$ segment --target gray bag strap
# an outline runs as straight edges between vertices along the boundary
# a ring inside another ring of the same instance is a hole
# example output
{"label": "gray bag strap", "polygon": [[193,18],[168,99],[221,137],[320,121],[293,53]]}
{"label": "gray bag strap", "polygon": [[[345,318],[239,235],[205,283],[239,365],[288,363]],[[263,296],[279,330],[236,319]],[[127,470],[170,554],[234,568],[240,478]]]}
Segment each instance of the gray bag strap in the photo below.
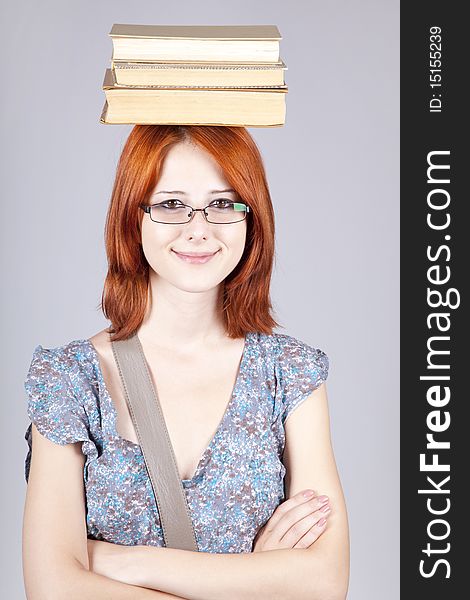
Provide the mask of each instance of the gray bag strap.
{"label": "gray bag strap", "polygon": [[198,551],[197,543],[187,501],[178,470],[174,452],[161,408],[150,374],[140,341],[136,333],[125,340],[111,342],[114,356],[123,385],[125,397],[141,448],[152,486],[159,514],[166,547]]}

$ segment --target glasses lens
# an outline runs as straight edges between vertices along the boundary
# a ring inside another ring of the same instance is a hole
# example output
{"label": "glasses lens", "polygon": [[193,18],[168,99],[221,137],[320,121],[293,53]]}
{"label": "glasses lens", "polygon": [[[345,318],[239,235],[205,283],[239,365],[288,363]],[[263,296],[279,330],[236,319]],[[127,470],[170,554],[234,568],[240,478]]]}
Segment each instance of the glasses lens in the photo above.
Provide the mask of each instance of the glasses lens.
{"label": "glasses lens", "polygon": [[247,208],[245,204],[226,201],[219,201],[207,207],[206,212],[208,221],[214,223],[232,223],[245,220]]}
{"label": "glasses lens", "polygon": [[158,222],[165,223],[184,223],[189,221],[190,214],[191,210],[180,202],[172,201],[162,203],[151,206],[151,219]]}

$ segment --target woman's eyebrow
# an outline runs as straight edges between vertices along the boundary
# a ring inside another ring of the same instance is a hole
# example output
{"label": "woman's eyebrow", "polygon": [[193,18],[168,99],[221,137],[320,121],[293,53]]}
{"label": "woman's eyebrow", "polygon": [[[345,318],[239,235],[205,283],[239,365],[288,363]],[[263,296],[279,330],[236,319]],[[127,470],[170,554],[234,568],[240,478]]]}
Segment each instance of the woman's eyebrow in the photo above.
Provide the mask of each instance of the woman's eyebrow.
{"label": "woman's eyebrow", "polygon": [[[187,195],[186,192],[182,191],[174,190],[176,191],[166,191],[162,190],[158,192],[157,191],[155,195],[162,194],[176,194]],[[226,189],[222,190],[213,190],[208,193],[212,194],[234,192],[235,194],[235,190],[231,189]]]}

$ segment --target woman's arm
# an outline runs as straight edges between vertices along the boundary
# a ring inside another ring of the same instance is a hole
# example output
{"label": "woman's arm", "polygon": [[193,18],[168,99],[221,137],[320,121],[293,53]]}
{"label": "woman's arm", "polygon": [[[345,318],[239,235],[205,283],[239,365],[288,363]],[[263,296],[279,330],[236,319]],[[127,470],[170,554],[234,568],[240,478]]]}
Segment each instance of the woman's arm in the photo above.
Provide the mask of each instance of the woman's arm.
{"label": "woman's arm", "polygon": [[32,432],[32,443],[33,449],[25,503],[23,526],[23,569],[26,595],[29,600],[84,600],[88,599],[141,600],[177,599],[182,597],[163,592],[132,586],[89,571],[83,478],[84,457],[81,451],[81,442],[60,446],[41,435],[33,423]]}
{"label": "woman's arm", "polygon": [[60,569],[60,579],[46,590],[44,584],[42,593],[37,587],[31,594],[27,594],[28,600],[137,600],[185,600],[180,596],[127,584],[114,580],[84,569],[81,565],[70,566],[56,565],[56,569]]}
{"label": "woman's arm", "polygon": [[144,546],[122,547],[115,550],[127,556],[118,574],[119,580],[180,595],[191,600],[282,600],[345,600],[349,578],[349,541],[346,508],[331,446],[326,387],[323,383],[286,419],[286,445],[284,456],[288,476],[286,480],[286,497],[290,498],[301,490],[311,488],[329,496],[332,509],[324,533],[307,549],[296,548],[273,550],[257,553],[226,554],[202,553],[175,549]]}
{"label": "woman's arm", "polygon": [[323,383],[300,405],[288,417],[285,422],[286,442],[284,453],[284,463],[286,467],[286,497],[289,498],[305,488],[319,490],[329,497],[331,509],[325,531],[311,547],[306,549],[312,560],[312,565],[321,564],[321,569],[314,574],[320,577],[334,598],[346,599],[349,583],[350,553],[349,528],[345,500],[337,468],[331,441],[330,424],[326,383]]}
{"label": "woman's arm", "polygon": [[329,576],[325,574],[327,562],[320,553],[314,554],[308,549],[291,549],[273,550],[255,553],[216,554],[147,546],[136,546],[127,548],[131,559],[128,569],[120,572],[117,578],[145,587],[162,590],[193,600],[343,600],[344,596],[335,582],[332,586]]}

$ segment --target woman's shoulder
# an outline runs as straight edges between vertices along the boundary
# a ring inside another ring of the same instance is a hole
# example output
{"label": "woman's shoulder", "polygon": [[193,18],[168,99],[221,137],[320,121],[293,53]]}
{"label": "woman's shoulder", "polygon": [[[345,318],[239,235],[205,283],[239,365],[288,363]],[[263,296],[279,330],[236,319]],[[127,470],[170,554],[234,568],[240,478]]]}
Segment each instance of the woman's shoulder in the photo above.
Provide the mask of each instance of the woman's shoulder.
{"label": "woman's shoulder", "polygon": [[303,340],[286,333],[274,332],[271,334],[258,334],[259,342],[265,353],[269,354],[275,357],[277,362],[283,363],[295,361],[299,361],[314,360],[322,364],[327,370],[329,362],[328,356],[324,350],[308,343]]}
{"label": "woman's shoulder", "polygon": [[[28,409],[28,415],[32,421],[40,424],[45,432],[48,428],[53,431],[53,423],[57,427],[63,420],[67,425],[73,421],[77,424],[77,419],[72,419],[71,414],[80,415],[81,421],[85,421],[85,416],[97,417],[99,410],[98,396],[102,393],[99,365],[96,352],[89,338],[76,338],[62,344],[48,346],[39,344],[34,348],[31,361],[24,382],[24,387],[27,393]],[[61,439],[58,433],[56,439]]]}
{"label": "woman's shoulder", "polygon": [[37,345],[34,349],[30,366],[24,382],[27,400],[27,415],[31,421],[25,433],[29,448],[25,463],[25,476],[28,481],[32,447],[32,424],[34,423],[38,431],[49,440],[61,445],[83,441],[82,451],[90,458],[97,456],[97,450],[89,435],[92,430],[95,442],[99,436],[98,426],[100,422],[99,403],[97,402],[96,375],[92,350],[88,340],[85,338],[72,340],[63,344],[54,346]]}
{"label": "woman's shoulder", "polygon": [[91,338],[76,338],[62,344],[53,346],[49,346],[38,344],[34,347],[30,364],[26,380],[26,385],[35,381],[53,380],[67,375],[72,376],[79,373],[87,372],[89,367],[93,365],[96,358],[96,347],[92,341],[95,337]]}
{"label": "woman's shoulder", "polygon": [[56,346],[45,346],[41,344],[37,344],[33,351],[33,355],[41,358],[49,362],[60,362],[64,363],[79,358],[90,351],[97,350],[104,352],[109,344],[108,339],[108,334],[106,328],[93,335],[88,338],[77,338]]}
{"label": "woman's shoulder", "polygon": [[275,418],[280,417],[278,422],[283,424],[289,415],[316,389],[327,380],[329,371],[329,358],[323,350],[289,334],[275,332],[271,335],[260,337],[261,344],[268,348],[268,354],[274,357],[273,364],[276,382],[276,398],[274,411]]}
{"label": "woman's shoulder", "polygon": [[87,349],[87,344],[85,339],[82,340],[78,339],[56,346],[44,346],[40,344],[36,345],[32,352],[31,368],[41,369],[48,368],[51,372],[52,370],[65,372],[76,363],[77,359],[79,359]]}

